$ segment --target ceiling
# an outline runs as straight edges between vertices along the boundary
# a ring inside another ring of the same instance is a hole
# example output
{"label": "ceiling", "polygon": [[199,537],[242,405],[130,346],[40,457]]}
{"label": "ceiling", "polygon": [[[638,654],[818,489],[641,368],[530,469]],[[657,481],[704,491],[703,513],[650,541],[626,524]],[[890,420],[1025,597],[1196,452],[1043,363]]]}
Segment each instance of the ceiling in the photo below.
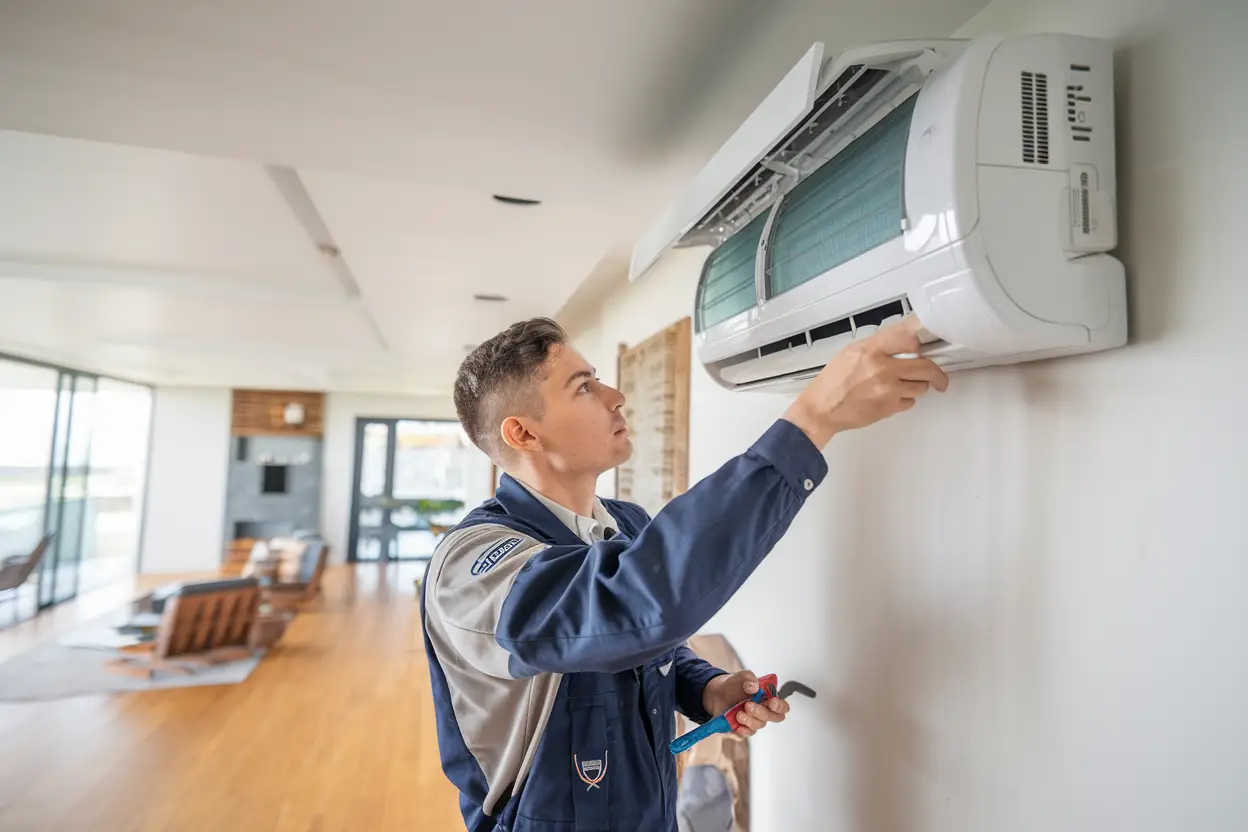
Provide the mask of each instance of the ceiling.
{"label": "ceiling", "polygon": [[[396,0],[0,0],[0,351],[156,383],[445,394],[467,348],[521,317],[556,313],[578,290],[624,272],[632,242],[817,38],[833,53],[855,43],[948,34],[985,5],[984,0],[861,0],[851,4],[790,0],[571,0],[422,2]],[[490,199],[494,193],[541,199],[541,206],[516,208]],[[506,301],[474,301],[475,294],[502,295]]]}

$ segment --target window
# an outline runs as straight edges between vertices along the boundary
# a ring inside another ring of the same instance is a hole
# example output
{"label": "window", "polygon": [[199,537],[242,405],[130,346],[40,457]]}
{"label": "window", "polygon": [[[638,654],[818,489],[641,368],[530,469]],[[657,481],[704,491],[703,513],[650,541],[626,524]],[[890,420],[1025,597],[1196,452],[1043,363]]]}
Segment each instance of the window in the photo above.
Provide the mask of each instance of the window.
{"label": "window", "polygon": [[445,421],[398,420],[396,430],[393,496],[397,500],[426,499],[464,501],[467,470],[476,460],[458,422]]}
{"label": "window", "polygon": [[0,359],[0,412],[3,416],[3,428],[0,432],[0,558],[29,553],[44,534],[46,506],[51,465],[50,458],[56,421],[59,374],[56,370]]}
{"label": "window", "polygon": [[357,420],[353,495],[348,556],[351,562],[430,558],[440,536],[462,519],[467,512],[491,494],[492,467],[488,458],[471,444],[458,422],[414,419],[361,418]]}
{"label": "window", "polygon": [[100,377],[94,399],[94,421],[90,444],[88,492],[88,530],[85,535],[80,591],[97,588],[135,572],[137,567],[145,490],[153,393],[148,387]]}

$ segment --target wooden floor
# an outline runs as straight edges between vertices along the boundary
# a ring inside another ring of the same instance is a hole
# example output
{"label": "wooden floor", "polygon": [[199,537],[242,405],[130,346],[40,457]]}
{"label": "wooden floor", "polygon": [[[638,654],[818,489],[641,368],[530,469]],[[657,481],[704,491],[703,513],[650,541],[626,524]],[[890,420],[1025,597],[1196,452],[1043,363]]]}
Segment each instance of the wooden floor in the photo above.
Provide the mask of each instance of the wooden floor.
{"label": "wooden floor", "polygon": [[[29,704],[0,704],[0,830],[19,830],[189,830],[463,830],[455,792],[441,773],[413,580],[420,566],[337,568],[327,571],[324,600],[298,615],[275,651],[264,659],[248,681],[236,685],[81,698]],[[0,634],[0,660],[93,614],[74,607],[106,604],[83,598]]]}

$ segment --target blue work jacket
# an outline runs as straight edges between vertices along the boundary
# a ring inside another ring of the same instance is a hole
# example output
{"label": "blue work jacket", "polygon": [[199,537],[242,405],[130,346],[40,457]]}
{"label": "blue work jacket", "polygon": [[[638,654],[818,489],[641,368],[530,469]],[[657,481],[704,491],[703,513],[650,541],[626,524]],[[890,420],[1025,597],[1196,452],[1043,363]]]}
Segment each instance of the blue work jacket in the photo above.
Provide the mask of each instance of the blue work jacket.
{"label": "blue work jacket", "polygon": [[771,550],[828,469],[821,454],[799,428],[784,420],[776,422],[750,449],[666,505],[652,520],[637,505],[600,498],[594,512],[605,528],[604,538],[588,545],[522,484],[505,475],[495,497],[472,511],[438,546],[422,587],[421,608],[443,770],[460,791],[462,812],[470,832],[552,832],[636,830],[675,832],[676,763],[669,749],[677,710],[699,724],[710,718],[701,705],[704,686],[721,671],[696,657],[684,643],[721,608]]}

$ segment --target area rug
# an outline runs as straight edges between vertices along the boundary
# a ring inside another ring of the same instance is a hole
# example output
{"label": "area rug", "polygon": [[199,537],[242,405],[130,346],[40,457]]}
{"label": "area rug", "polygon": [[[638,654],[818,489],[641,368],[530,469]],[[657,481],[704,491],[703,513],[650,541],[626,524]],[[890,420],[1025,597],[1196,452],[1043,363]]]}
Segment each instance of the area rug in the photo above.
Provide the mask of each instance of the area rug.
{"label": "area rug", "polygon": [[113,613],[95,620],[0,663],[0,702],[37,701],[102,694],[241,683],[249,677],[261,659],[260,655],[206,667],[189,674],[161,672],[151,679],[137,678],[109,671],[107,663],[121,654],[116,649],[132,640],[116,633],[116,622],[125,620],[125,613]]}

